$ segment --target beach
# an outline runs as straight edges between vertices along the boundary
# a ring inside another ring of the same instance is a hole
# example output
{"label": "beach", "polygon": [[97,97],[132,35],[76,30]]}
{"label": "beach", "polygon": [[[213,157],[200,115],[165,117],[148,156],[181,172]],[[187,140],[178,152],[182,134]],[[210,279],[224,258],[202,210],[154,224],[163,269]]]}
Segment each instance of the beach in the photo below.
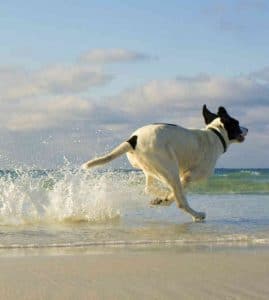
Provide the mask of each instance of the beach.
{"label": "beach", "polygon": [[205,222],[192,222],[191,217],[178,209],[174,204],[169,207],[153,207],[148,204],[152,196],[144,194],[144,178],[140,171],[124,170],[88,172],[67,168],[53,170],[3,170],[0,174],[0,268],[0,299],[34,299],[125,299],[268,299],[269,293],[269,204],[268,200],[269,188],[269,169],[217,169],[214,175],[208,182],[193,186],[188,195],[188,201],[192,207],[207,214]]}
{"label": "beach", "polygon": [[200,299],[209,300],[252,300],[269,299],[269,92],[269,63],[268,58],[269,0],[201,1],[15,1],[1,1],[0,119],[0,300],[170,300]]}
{"label": "beach", "polygon": [[101,252],[95,252],[84,254],[76,251],[67,255],[39,254],[40,255],[6,256],[0,257],[0,299],[12,300],[17,299],[144,299],[268,299],[269,291],[268,279],[269,275],[269,251],[256,249],[249,251],[237,249],[222,251],[202,251],[186,252],[176,248],[171,249],[159,248],[160,249],[142,250],[114,249]]}

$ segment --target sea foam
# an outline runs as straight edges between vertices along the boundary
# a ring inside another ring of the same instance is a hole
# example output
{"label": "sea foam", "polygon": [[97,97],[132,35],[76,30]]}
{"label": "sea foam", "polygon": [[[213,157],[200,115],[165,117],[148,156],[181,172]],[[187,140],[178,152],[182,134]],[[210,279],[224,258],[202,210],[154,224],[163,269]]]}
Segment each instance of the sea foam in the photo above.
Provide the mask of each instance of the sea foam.
{"label": "sea foam", "polygon": [[132,186],[127,187],[132,179],[132,174],[116,174],[112,172],[97,173],[78,170],[72,170],[68,168],[64,168],[56,171],[32,170],[28,171],[17,170],[2,172],[0,179],[0,225],[16,225],[42,222],[78,222],[82,221],[95,222],[105,221],[119,217],[121,213],[122,204],[125,198],[131,198]]}

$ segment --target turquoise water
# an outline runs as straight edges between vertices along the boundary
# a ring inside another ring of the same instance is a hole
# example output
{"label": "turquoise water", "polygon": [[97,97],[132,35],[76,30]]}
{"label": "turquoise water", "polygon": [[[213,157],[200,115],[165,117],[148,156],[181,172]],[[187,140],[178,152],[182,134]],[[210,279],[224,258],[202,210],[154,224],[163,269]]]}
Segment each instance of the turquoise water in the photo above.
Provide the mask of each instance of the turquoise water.
{"label": "turquoise water", "polygon": [[193,185],[188,192],[188,199],[191,206],[195,209],[206,212],[207,216],[206,222],[200,223],[193,223],[188,215],[177,209],[174,204],[169,207],[150,207],[149,202],[152,197],[144,194],[144,175],[140,172],[128,170],[98,171],[91,171],[87,172],[66,167],[58,170],[0,170],[0,249],[48,248],[69,247],[90,247],[94,245],[115,246],[138,245],[154,245],[158,244],[175,245],[269,245],[269,169],[217,169],[214,175],[206,182]]}

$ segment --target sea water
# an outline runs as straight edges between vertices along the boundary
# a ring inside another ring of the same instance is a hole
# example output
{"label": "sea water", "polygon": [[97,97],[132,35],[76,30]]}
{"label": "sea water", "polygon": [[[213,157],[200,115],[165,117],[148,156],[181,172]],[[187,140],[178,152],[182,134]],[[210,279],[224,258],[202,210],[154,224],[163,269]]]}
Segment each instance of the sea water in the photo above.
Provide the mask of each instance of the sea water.
{"label": "sea water", "polygon": [[217,169],[214,175],[206,182],[195,184],[189,189],[187,195],[190,206],[197,210],[207,212],[206,222],[194,223],[190,216],[178,209],[174,203],[169,207],[150,206],[149,201],[155,196],[145,195],[144,190],[145,180],[142,172],[133,170],[87,171],[66,167],[55,170],[44,170],[20,169],[0,170],[0,252],[9,249],[30,249],[86,247],[101,246],[124,246],[139,245],[144,246],[153,245],[176,245],[180,246],[189,245],[220,246],[269,245],[269,169]]}

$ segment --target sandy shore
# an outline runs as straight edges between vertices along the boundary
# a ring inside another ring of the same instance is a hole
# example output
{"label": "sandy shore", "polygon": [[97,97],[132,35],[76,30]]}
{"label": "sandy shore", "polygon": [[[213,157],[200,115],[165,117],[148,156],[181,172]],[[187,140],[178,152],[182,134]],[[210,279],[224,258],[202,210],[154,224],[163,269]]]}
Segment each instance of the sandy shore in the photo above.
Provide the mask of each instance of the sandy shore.
{"label": "sandy shore", "polygon": [[0,257],[0,299],[58,299],[176,299],[269,299],[269,252],[262,251],[243,252],[183,253],[164,250],[159,251],[124,251],[100,254],[81,255],[77,254],[57,256],[48,256],[44,255],[34,256],[8,257]]}

